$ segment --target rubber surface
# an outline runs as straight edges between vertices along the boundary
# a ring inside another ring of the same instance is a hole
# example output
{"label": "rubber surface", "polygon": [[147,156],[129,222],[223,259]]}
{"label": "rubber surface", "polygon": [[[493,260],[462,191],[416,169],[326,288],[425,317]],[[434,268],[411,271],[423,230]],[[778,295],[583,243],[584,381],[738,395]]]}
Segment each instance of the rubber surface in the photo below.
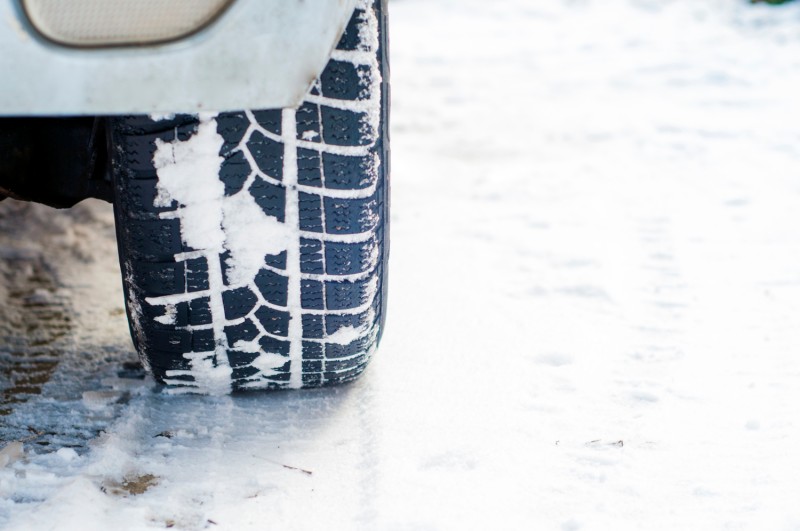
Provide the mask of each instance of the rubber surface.
{"label": "rubber surface", "polygon": [[[132,338],[144,362],[160,382],[207,392],[318,386],[349,381],[362,372],[378,344],[385,314],[388,241],[388,64],[386,58],[386,0],[360,4],[329,63],[299,109],[246,111],[209,116],[179,115],[168,117],[129,116],[111,119],[111,148],[116,190],[115,211],[123,280]],[[164,201],[165,183],[153,161],[159,146],[188,143],[208,120],[216,124],[216,132],[221,138],[219,179],[224,185],[224,198],[209,206],[209,213],[232,201],[254,202],[266,216],[282,225],[292,237],[283,251],[266,255],[256,275],[234,282],[229,278],[236,248],[229,245],[232,237],[262,238],[275,235],[253,233],[251,226],[224,224],[226,246],[187,244],[188,204]]]}

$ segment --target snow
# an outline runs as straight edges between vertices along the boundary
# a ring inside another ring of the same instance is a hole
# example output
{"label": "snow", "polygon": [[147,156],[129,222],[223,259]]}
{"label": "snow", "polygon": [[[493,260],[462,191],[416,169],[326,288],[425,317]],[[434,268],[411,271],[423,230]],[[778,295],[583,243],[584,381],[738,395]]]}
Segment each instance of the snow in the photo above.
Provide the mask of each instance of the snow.
{"label": "snow", "polygon": [[168,305],[170,304],[164,306],[165,315],[158,316],[153,319],[161,324],[170,325],[174,325],[177,315],[177,309],[175,305]]}
{"label": "snow", "polygon": [[[225,140],[217,132],[216,116],[211,113],[202,116],[197,132],[185,141],[177,139],[171,142],[156,139],[157,148],[153,160],[159,176],[158,195],[154,205],[168,208],[175,200],[181,207],[175,212],[164,213],[161,217],[178,217],[181,221],[181,237],[186,246],[205,251],[221,253],[226,250],[230,252],[227,275],[231,285],[242,285],[251,281],[263,265],[263,257],[267,254],[278,254],[286,249],[291,235],[283,223],[265,214],[249,194],[235,194],[226,198],[224,186],[217,176],[223,158],[218,154]],[[170,314],[167,310],[166,321]]]}
{"label": "snow", "polygon": [[[295,389],[302,388],[302,337],[301,265],[300,250],[301,233],[300,226],[300,204],[299,193],[295,192],[298,185],[297,134],[297,122],[296,111],[292,109],[282,110],[281,135],[283,142],[282,181],[288,191],[285,201],[285,225],[288,231],[293,232],[292,244],[286,247],[287,300],[286,305],[289,315],[287,338],[290,344],[289,349],[290,375],[289,387]],[[269,368],[278,363],[273,356],[265,360],[261,355],[254,365]]]}
{"label": "snow", "polygon": [[[772,7],[735,0],[626,0],[543,2],[516,0],[397,0],[392,3],[392,250],[388,328],[368,372],[351,386],[311,391],[200,397],[164,395],[148,381],[128,389],[112,377],[85,391],[126,391],[129,400],[104,406],[98,398],[84,414],[85,423],[104,412],[116,419],[71,458],[24,442],[24,455],[0,469],[0,524],[7,529],[511,529],[799,529],[800,359],[800,207],[800,117],[795,90],[800,84],[800,4]],[[107,240],[95,252],[113,260],[113,248]],[[38,416],[55,406],[35,402]],[[107,337],[86,349],[114,343]]]}
{"label": "snow", "polygon": [[361,327],[357,328],[352,326],[343,326],[334,333],[328,336],[327,339],[329,343],[343,345],[348,345],[361,337],[367,333],[366,327]]}
{"label": "snow", "polygon": [[218,205],[224,196],[224,185],[217,177],[223,160],[219,153],[224,141],[217,131],[217,123],[214,115],[203,115],[197,128],[197,132],[185,141],[177,139],[171,142],[155,139],[156,148],[153,158],[153,163],[158,175],[157,196],[153,204],[158,207],[169,207],[174,200],[184,206],[177,213],[181,220],[181,234],[183,242],[188,246],[201,249],[214,245],[221,250],[225,239],[222,229],[222,213]]}

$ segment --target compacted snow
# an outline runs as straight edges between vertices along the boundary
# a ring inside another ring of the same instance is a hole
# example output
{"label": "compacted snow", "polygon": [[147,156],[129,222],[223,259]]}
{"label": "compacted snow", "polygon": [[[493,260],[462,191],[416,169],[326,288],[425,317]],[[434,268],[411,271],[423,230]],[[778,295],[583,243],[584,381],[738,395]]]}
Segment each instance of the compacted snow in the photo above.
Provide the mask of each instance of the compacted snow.
{"label": "compacted snow", "polygon": [[[0,453],[0,526],[9,529],[565,529],[800,529],[800,106],[800,5],[752,6],[744,0],[584,0],[540,2],[525,0],[393,0],[391,7],[393,98],[393,213],[389,314],[383,342],[363,379],[342,388],[226,397],[171,396],[121,366],[133,356],[119,312],[123,298],[115,283],[113,240],[107,232],[92,232],[95,279],[76,280],[83,270],[60,265],[61,292],[78,309],[69,345],[41,392],[0,419],[6,446]],[[83,332],[107,306],[116,335]],[[53,218],[81,226],[108,215],[106,206],[89,205],[93,216]],[[93,281],[103,283],[102,298],[86,288]],[[46,446],[34,442],[44,426],[49,432]]]}

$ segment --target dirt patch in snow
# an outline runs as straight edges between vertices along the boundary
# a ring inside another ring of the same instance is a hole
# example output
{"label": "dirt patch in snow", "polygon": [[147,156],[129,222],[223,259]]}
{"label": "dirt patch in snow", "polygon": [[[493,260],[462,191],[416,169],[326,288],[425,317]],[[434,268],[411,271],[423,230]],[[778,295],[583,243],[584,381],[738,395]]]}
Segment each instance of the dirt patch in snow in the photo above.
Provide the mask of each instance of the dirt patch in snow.
{"label": "dirt patch in snow", "polygon": [[86,201],[69,210],[57,210],[42,205],[6,200],[0,203],[0,420],[0,441],[25,441],[28,447],[43,451],[54,451],[64,447],[82,449],[111,419],[119,400],[98,400],[99,394],[106,391],[103,378],[127,372],[125,362],[134,363],[135,357],[129,338],[122,297],[111,206],[98,201]]}
{"label": "dirt patch in snow", "polygon": [[141,495],[158,484],[159,477],[150,474],[145,474],[141,475],[134,475],[126,476],[122,481],[110,480],[106,480],[101,487],[102,491],[110,495],[123,497]]}
{"label": "dirt patch in snow", "polygon": [[27,401],[31,396],[41,394],[42,386],[49,381],[59,361],[62,343],[66,340],[72,327],[72,320],[67,302],[59,292],[59,285],[54,273],[43,255],[27,249],[9,245],[0,245],[0,337],[3,347],[1,353],[0,377],[4,384],[0,399],[0,416],[10,415],[14,404]]}

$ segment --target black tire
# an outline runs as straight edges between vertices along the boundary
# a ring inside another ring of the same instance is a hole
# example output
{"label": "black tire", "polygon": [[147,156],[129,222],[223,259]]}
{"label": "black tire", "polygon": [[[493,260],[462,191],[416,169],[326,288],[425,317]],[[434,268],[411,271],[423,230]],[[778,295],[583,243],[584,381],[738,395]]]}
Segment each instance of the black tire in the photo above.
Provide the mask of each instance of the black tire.
{"label": "black tire", "polygon": [[131,335],[144,364],[160,382],[202,392],[221,393],[239,390],[312,387],[349,381],[361,374],[379,342],[385,314],[388,243],[388,75],[385,0],[362,0],[328,65],[299,108],[166,117],[129,116],[111,119],[110,130],[118,243]]}

